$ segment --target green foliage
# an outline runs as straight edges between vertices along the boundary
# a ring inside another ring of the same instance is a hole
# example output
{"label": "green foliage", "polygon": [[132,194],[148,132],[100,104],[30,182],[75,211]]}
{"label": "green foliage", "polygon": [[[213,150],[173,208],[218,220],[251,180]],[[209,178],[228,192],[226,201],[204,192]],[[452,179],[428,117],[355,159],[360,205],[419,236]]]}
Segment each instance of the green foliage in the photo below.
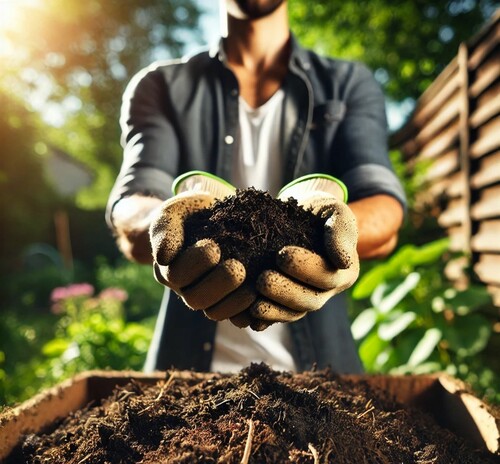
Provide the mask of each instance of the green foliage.
{"label": "green foliage", "polygon": [[124,258],[114,265],[109,264],[104,258],[97,259],[96,279],[101,288],[117,287],[127,289],[129,296],[126,307],[127,320],[137,320],[153,316],[157,314],[161,299],[165,288],[153,278],[153,272],[150,265],[141,265],[126,261]]}
{"label": "green foliage", "polygon": [[[6,369],[0,370],[0,401],[6,404],[26,399],[41,389],[52,385],[81,371],[108,368],[120,370],[129,369],[138,370],[142,368],[152,335],[153,319],[147,319],[140,322],[128,322],[125,317],[124,303],[128,296],[124,290],[116,288],[108,288],[95,295],[93,286],[89,284],[73,284],[66,287],[57,287],[52,293],[52,313],[50,317],[34,318],[31,326],[20,323],[19,319],[12,313],[8,314],[2,325],[5,331],[13,331],[3,335],[10,340],[10,346],[4,348],[1,357],[5,363],[8,358],[12,371],[9,376]],[[30,350],[22,349],[19,353],[28,353],[32,356],[16,354],[11,345],[18,348],[30,341],[31,345]],[[46,331],[50,321],[53,325],[48,335],[42,336],[38,324],[42,320]],[[38,350],[37,355],[33,356],[34,349]]]}
{"label": "green foliage", "polygon": [[10,291],[6,292],[0,322],[0,404],[11,404],[29,398],[40,390],[83,370],[109,367],[115,369],[142,369],[153,326],[164,289],[153,280],[150,266],[141,266],[123,261],[111,266],[103,257],[97,261],[92,284],[71,284],[71,278],[82,277],[86,273],[78,270],[72,275],[53,265],[40,266],[7,277],[3,283]]}
{"label": "green foliage", "polygon": [[[93,184],[78,195],[78,205],[88,208],[103,207],[117,173],[121,158],[119,139],[118,117],[122,94],[126,84],[133,74],[157,57],[176,57],[181,54],[186,40],[199,41],[198,28],[199,8],[193,0],[137,0],[83,2],[76,0],[46,0],[42,2],[25,2],[17,8],[20,17],[3,31],[2,46],[7,56],[2,58],[4,66],[0,78],[0,87],[24,100],[27,108],[32,111],[31,102],[37,102],[35,108],[49,125],[40,140],[40,146],[53,144],[88,166],[95,176]],[[25,156],[25,151],[20,151],[19,156]]]}
{"label": "green foliage", "polygon": [[425,0],[405,0],[397,2],[388,2],[384,0],[334,2],[326,0],[319,0],[312,3],[306,0],[290,0],[289,6],[292,28],[303,44],[327,55],[363,61],[374,70],[379,81],[384,85],[387,95],[396,102],[411,98],[416,99],[455,56],[460,42],[470,39],[493,12],[497,3],[493,0],[482,0],[466,2],[459,0],[450,0],[438,3]]}
{"label": "green foliage", "polygon": [[41,157],[35,153],[35,145],[39,135],[37,118],[25,109],[21,102],[0,90],[0,138],[1,142],[0,167],[0,222],[2,226],[2,239],[0,243],[0,252],[3,266],[31,242],[38,241],[46,234],[50,224],[52,206],[55,195],[44,179],[41,161]]}
{"label": "green foliage", "polygon": [[360,310],[352,324],[353,335],[358,344],[360,356],[368,372],[409,373],[417,374],[444,371],[464,378],[480,393],[492,401],[500,402],[500,376],[494,374],[499,361],[493,361],[490,355],[495,343],[491,328],[494,311],[489,294],[484,286],[471,284],[465,290],[456,290],[444,277],[444,255],[448,254],[448,239],[441,239],[422,246],[404,245],[388,260],[375,266],[364,274],[352,290],[352,298],[365,302],[364,309]]}

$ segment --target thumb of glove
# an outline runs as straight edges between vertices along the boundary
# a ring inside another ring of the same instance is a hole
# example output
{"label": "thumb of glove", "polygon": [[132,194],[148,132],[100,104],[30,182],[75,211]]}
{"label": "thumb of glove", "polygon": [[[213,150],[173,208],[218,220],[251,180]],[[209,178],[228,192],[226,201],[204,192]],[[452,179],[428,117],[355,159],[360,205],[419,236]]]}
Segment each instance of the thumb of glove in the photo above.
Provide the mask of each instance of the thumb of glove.
{"label": "thumb of glove", "polygon": [[348,196],[347,188],[340,180],[325,174],[310,174],[297,179],[283,187],[278,196],[282,200],[292,197],[296,199],[299,205],[324,219],[325,219],[324,242],[328,257],[334,266],[339,269],[348,269],[353,263],[353,257],[357,256],[356,251],[358,236],[358,231],[355,217],[351,210],[346,204]]}
{"label": "thumb of glove", "polygon": [[163,266],[170,264],[182,248],[184,243],[184,224],[187,217],[194,212],[200,209],[208,207],[212,204],[215,199],[213,196],[207,193],[198,193],[184,192],[165,201],[156,219],[151,223],[149,232],[154,261]]}
{"label": "thumb of glove", "polygon": [[223,179],[203,171],[189,171],[177,177],[174,181],[172,187],[173,197],[165,201],[157,217],[150,226],[150,239],[152,247],[154,260],[161,265],[168,265],[178,254],[184,243],[184,224],[187,217],[196,211],[210,206],[217,199],[223,198],[234,193],[236,189]]}

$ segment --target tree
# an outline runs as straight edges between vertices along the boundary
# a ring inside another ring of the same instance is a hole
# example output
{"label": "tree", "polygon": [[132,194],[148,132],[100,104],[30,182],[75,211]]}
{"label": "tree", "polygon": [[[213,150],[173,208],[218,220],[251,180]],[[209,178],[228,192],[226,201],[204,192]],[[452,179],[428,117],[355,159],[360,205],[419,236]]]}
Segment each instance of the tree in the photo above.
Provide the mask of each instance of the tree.
{"label": "tree", "polygon": [[0,205],[0,221],[2,232],[2,237],[0,241],[1,271],[8,266],[13,258],[17,258],[20,251],[28,244],[42,239],[48,232],[50,222],[52,218],[50,206],[54,199],[55,194],[45,180],[40,156],[36,154],[39,123],[36,116],[28,112],[21,103],[14,98],[0,91],[0,141]]}
{"label": "tree", "polygon": [[[89,208],[102,208],[120,165],[121,153],[119,141],[118,114],[124,87],[133,74],[159,56],[177,56],[181,54],[187,33],[191,35],[190,40],[198,40],[196,29],[200,12],[193,0],[98,0],[90,1],[68,0],[45,0],[38,2],[25,3],[23,9],[19,8],[20,16],[8,31],[7,44],[12,53],[8,56],[6,72],[0,77],[0,85],[24,99],[28,108],[42,111],[41,115],[49,125],[42,142],[51,142],[89,166],[94,171],[95,183],[78,197],[79,205]],[[29,102],[39,99],[44,94],[43,105],[30,108]]]}
{"label": "tree", "polygon": [[318,0],[311,2],[307,0],[290,0],[289,9],[293,29],[303,44],[325,54],[342,58],[361,60],[373,69],[376,77],[385,88],[387,96],[395,101],[418,98],[421,94],[457,53],[460,42],[470,39],[493,13],[497,3],[493,0],[449,0],[445,1],[413,0],[402,0],[398,2],[383,0],[358,1],[346,0],[342,1]]}

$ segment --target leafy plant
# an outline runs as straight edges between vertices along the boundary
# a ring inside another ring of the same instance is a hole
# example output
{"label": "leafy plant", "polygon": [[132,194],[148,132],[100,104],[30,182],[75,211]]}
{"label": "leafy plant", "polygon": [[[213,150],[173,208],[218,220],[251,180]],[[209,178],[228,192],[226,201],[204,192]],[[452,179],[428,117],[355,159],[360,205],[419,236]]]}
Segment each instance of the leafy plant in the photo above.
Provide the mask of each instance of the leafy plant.
{"label": "leafy plant", "polygon": [[127,292],[119,288],[108,288],[95,295],[93,287],[89,284],[74,284],[67,287],[56,288],[52,295],[53,311],[64,314],[56,326],[56,337],[43,346],[42,352],[48,359],[49,367],[48,371],[56,378],[83,370],[101,368],[126,369],[141,369],[152,333],[150,325],[125,321],[123,304],[128,297]]}
{"label": "leafy plant", "polygon": [[449,239],[441,239],[422,246],[404,245],[390,259],[374,267],[363,275],[352,291],[353,298],[368,303],[352,322],[352,333],[359,346],[359,352],[367,372],[407,373],[415,374],[445,371],[465,379],[484,395],[500,400],[498,389],[500,378],[485,369],[486,375],[491,381],[488,386],[480,380],[482,373],[478,372],[477,355],[486,354],[492,335],[491,322],[487,316],[492,308],[491,298],[484,286],[471,284],[465,289],[457,291],[445,277],[443,255],[449,253]]}
{"label": "leafy plant", "polygon": [[126,289],[128,294],[128,298],[125,304],[126,316],[128,320],[139,320],[149,317],[156,316],[164,290],[163,286],[157,283],[153,276],[152,266],[148,265],[140,265],[123,259],[114,264],[110,264],[105,258],[99,258],[96,263],[95,279],[99,288],[117,287]]}
{"label": "leafy plant", "polygon": [[[7,346],[0,351],[0,401],[7,404],[27,399],[40,390],[84,370],[113,368],[118,370],[129,369],[138,370],[142,368],[152,335],[153,319],[144,319],[139,322],[129,322],[125,316],[124,304],[128,297],[127,291],[114,287],[107,288],[96,294],[93,286],[87,283],[82,283],[55,288],[52,293],[52,314],[39,317],[47,325],[51,322],[50,338],[40,338],[36,324],[22,325],[16,314],[10,314],[11,323],[2,326],[13,332],[6,335],[14,346],[20,348],[28,339],[34,345],[26,359],[22,351],[17,355]],[[9,365],[4,364],[8,357]]]}

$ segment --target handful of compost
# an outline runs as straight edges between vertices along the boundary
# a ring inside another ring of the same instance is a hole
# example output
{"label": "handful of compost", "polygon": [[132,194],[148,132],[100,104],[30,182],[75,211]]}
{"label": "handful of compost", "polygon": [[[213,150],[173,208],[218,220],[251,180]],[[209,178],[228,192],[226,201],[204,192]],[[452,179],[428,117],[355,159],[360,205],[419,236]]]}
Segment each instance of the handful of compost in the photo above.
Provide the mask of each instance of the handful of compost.
{"label": "handful of compost", "polygon": [[[355,218],[345,202],[347,191],[341,182],[326,175],[312,175],[301,178],[283,188],[278,199],[272,199],[269,194],[252,189],[238,191],[224,180],[200,171],[193,171],[178,178],[174,184],[174,196],[165,202],[159,215],[150,228],[156,279],[176,292],[191,309],[204,311],[207,317],[216,320],[228,319],[239,327],[251,326],[254,330],[262,330],[276,322],[290,322],[300,319],[308,312],[320,309],[329,298],[351,286],[359,274],[359,262],[356,251],[357,233]],[[305,221],[310,228],[311,241],[297,240],[286,234],[287,222],[291,231],[297,231]],[[262,239],[254,240],[260,236],[272,236],[272,227],[266,230],[267,225],[278,228],[279,241],[265,240],[272,248],[265,249]],[[230,217],[226,225],[227,211],[239,211],[240,223]],[[197,235],[192,229],[195,223],[204,224],[202,233]],[[259,197],[249,200],[250,193]],[[245,250],[252,256],[246,260]],[[245,224],[252,224],[252,233]],[[285,221],[277,221],[284,215]],[[256,234],[255,225],[260,229]]]}

